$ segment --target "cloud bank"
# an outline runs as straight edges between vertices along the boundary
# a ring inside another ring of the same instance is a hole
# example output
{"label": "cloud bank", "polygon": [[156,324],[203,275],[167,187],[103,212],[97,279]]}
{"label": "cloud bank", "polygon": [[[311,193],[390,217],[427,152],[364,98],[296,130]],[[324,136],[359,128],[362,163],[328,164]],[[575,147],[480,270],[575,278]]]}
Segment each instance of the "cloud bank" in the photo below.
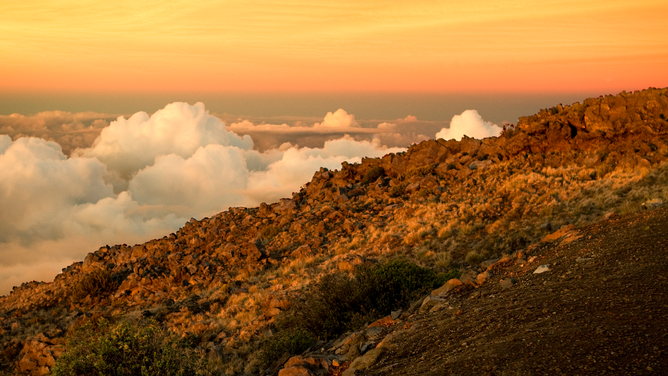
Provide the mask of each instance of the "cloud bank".
{"label": "cloud bank", "polygon": [[362,124],[356,120],[354,115],[348,113],[342,109],[328,113],[322,121],[308,118],[282,118],[287,122],[275,123],[281,118],[263,119],[265,118],[247,119],[235,118],[225,114],[217,115],[230,123],[228,129],[240,135],[250,135],[254,143],[254,149],[262,151],[279,148],[286,143],[303,147],[318,148],[323,148],[325,142],[339,139],[347,135],[357,141],[368,141],[379,140],[381,144],[387,147],[402,147],[432,138],[427,134],[432,134],[445,126],[446,122],[440,121],[420,121],[414,116],[389,121],[385,120],[367,120]]}
{"label": "cloud bank", "polygon": [[[311,178],[318,167],[339,168],[342,161],[356,162],[365,156],[375,157],[405,149],[385,147],[379,139],[358,140],[350,136],[325,141],[322,148],[298,147],[289,144],[262,152],[255,150],[251,136],[240,136],[227,129],[221,120],[207,112],[202,104],[173,103],[151,115],[141,112],[126,118],[120,117],[102,130],[90,147],[78,148],[68,158],[58,143],[37,138],[20,138],[14,141],[8,135],[0,135],[0,232],[0,294],[7,293],[12,286],[32,279],[49,280],[64,266],[105,244],[136,243],[159,237],[178,228],[191,217],[204,217],[234,206],[250,206],[288,196]],[[359,127],[353,116],[340,110],[328,114],[316,128]]]}
{"label": "cloud bank", "polygon": [[475,110],[465,110],[462,114],[453,116],[449,128],[443,128],[436,134],[436,138],[441,138],[446,140],[453,139],[460,140],[465,135],[472,138],[481,139],[500,135],[502,128],[490,122],[484,121],[479,113]]}
{"label": "cloud bank", "polygon": [[119,116],[92,112],[74,113],[59,111],[48,111],[29,116],[18,114],[0,115],[0,134],[9,135],[13,140],[23,137],[36,137],[57,142],[62,148],[64,154],[70,155],[71,151],[77,148],[88,148],[99,135],[101,130],[109,126],[109,123]]}

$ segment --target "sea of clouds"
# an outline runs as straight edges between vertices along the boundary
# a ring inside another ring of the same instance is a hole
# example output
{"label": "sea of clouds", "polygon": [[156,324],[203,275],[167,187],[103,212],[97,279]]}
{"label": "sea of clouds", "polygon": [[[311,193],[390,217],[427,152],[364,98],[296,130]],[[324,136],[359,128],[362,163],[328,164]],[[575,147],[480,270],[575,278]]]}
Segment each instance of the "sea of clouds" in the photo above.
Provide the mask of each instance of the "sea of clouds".
{"label": "sea of clouds", "polygon": [[[358,162],[363,157],[377,157],[404,150],[406,145],[429,138],[417,130],[433,129],[435,123],[421,122],[411,116],[391,122],[380,122],[364,127],[350,114],[340,109],[309,125],[303,122],[291,125],[260,123],[242,119],[227,126],[220,118],[209,113],[202,104],[171,103],[151,116],[141,111],[127,118],[95,113],[77,114],[50,112],[32,116],[14,115],[0,117],[0,277],[0,294],[7,294],[13,286],[32,280],[50,280],[65,266],[106,244],[134,244],[163,236],[179,228],[192,217],[202,218],[235,206],[256,206],[262,202],[274,202],[298,190],[321,167],[337,170],[343,161]],[[437,132],[437,137],[458,138],[463,134],[479,138],[498,135],[500,128],[483,120],[474,109],[453,117],[450,127]]]}

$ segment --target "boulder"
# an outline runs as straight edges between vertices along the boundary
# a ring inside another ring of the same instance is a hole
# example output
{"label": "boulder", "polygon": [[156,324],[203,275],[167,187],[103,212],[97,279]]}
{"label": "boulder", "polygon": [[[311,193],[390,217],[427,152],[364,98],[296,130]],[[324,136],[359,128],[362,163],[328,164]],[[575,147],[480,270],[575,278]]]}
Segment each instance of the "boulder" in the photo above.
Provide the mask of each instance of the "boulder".
{"label": "boulder", "polygon": [[431,294],[432,297],[440,297],[444,296],[449,292],[458,287],[463,285],[463,283],[458,279],[455,278],[451,279],[447,282],[441,287],[432,291]]}
{"label": "boulder", "polygon": [[386,348],[384,347],[378,347],[369,351],[365,354],[355,359],[350,365],[349,369],[362,370],[366,369],[377,362],[378,358],[385,352]]}

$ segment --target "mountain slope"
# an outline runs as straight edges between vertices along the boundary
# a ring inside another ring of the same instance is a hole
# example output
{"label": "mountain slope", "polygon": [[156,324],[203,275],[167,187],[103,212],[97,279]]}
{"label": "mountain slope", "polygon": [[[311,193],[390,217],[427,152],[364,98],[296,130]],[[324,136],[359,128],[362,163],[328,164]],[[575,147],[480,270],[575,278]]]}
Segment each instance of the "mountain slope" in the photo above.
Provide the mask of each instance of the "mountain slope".
{"label": "mountain slope", "polygon": [[347,165],[336,171],[321,170],[292,198],[254,208],[234,208],[209,218],[187,222],[178,232],[143,244],[106,246],[88,255],[84,261],[69,266],[50,283],[27,282],[0,300],[1,364],[6,373],[33,374],[48,372],[64,347],[62,338],[75,321],[88,316],[123,317],[154,316],[170,330],[190,338],[229,374],[260,373],[256,345],[271,335],[277,315],[288,309],[309,283],[330,272],[351,273],[357,265],[403,258],[442,272],[455,269],[477,273],[487,261],[521,252],[564,225],[583,227],[599,221],[612,212],[623,214],[668,201],[668,88],[648,90],[590,99],[568,106],[558,106],[519,120],[517,128],[507,129],[501,137],[481,140],[465,138],[461,141],[430,140],[410,147],[408,151]]}
{"label": "mountain slope", "polygon": [[[448,296],[433,312],[412,316],[412,329],[395,333],[393,341],[387,341],[387,352],[363,374],[376,375],[512,374],[517,375],[544,374],[666,374],[668,370],[668,245],[668,210],[663,209],[608,220],[569,233],[569,237],[541,244],[524,254],[528,259],[515,259],[478,289],[463,294]],[[533,274],[539,265],[548,265],[549,271]],[[512,278],[515,283],[504,288],[499,281]]]}

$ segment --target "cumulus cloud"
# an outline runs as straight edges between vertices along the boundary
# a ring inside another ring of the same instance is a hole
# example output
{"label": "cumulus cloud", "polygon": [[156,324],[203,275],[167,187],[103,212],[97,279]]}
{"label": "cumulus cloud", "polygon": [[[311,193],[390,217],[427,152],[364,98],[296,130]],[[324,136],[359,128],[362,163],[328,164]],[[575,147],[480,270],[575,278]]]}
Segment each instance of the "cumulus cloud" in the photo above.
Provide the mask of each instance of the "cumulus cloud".
{"label": "cumulus cloud", "polygon": [[360,127],[359,123],[355,120],[355,116],[352,114],[348,114],[344,109],[339,109],[333,113],[329,111],[322,122],[314,124],[314,128],[355,128]]}
{"label": "cumulus cloud", "polygon": [[397,124],[393,123],[384,122],[379,124],[378,125],[378,129],[381,130],[385,130],[392,131],[396,129],[397,129]]}
{"label": "cumulus cloud", "polygon": [[484,121],[479,113],[475,110],[465,110],[462,114],[453,116],[449,128],[443,128],[436,134],[436,138],[442,138],[447,140],[452,139],[460,140],[465,135],[469,137],[481,139],[500,135],[502,129],[493,123]]}
{"label": "cumulus cloud", "polygon": [[[57,143],[37,138],[21,138],[14,140],[5,135],[0,136],[0,222],[0,256],[4,262],[0,269],[0,293],[7,293],[12,285],[32,279],[50,279],[64,266],[105,244],[142,242],[176,230],[192,216],[200,218],[226,209],[230,206],[250,206],[288,196],[311,178],[318,167],[339,168],[342,161],[356,162],[365,156],[378,156],[406,149],[385,147],[379,139],[358,140],[350,135],[327,141],[320,148],[298,147],[286,142],[279,148],[261,152],[254,149],[251,137],[237,135],[226,128],[224,123],[206,111],[203,104],[173,103],[152,115],[138,113],[128,118],[120,117],[103,130],[90,147],[77,149],[69,158]],[[338,111],[327,115],[322,123],[354,124],[354,116]]]}
{"label": "cumulus cloud", "polygon": [[149,117],[145,112],[136,113],[128,119],[120,117],[107,128],[103,129],[91,148],[75,151],[76,156],[93,157],[103,162],[112,172],[119,174],[121,178],[128,179],[142,168],[153,164],[155,158],[161,155],[174,154],[185,158],[193,155],[198,148],[211,144],[227,146],[235,146],[247,149],[252,147],[251,137],[240,137],[226,130],[224,124],[217,118],[209,114],[201,102],[191,106],[185,103],[173,103]]}

